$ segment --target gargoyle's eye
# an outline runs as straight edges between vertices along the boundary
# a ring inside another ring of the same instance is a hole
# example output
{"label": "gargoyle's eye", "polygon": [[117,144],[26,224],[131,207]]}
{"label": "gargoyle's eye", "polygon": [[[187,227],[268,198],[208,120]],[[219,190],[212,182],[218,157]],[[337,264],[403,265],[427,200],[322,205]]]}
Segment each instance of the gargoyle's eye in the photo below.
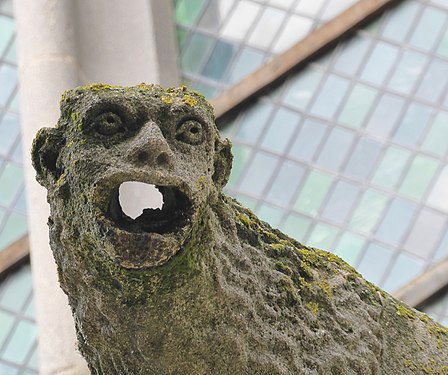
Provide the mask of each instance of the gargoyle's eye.
{"label": "gargoyle's eye", "polygon": [[196,145],[202,143],[204,139],[204,131],[203,126],[200,122],[193,120],[188,120],[183,122],[178,126],[175,137],[178,140],[192,145]]}
{"label": "gargoyle's eye", "polygon": [[93,122],[93,126],[96,132],[100,134],[109,136],[114,135],[118,133],[123,133],[125,130],[125,126],[123,122],[121,117],[117,114],[113,112],[107,112],[101,114],[97,116]]}

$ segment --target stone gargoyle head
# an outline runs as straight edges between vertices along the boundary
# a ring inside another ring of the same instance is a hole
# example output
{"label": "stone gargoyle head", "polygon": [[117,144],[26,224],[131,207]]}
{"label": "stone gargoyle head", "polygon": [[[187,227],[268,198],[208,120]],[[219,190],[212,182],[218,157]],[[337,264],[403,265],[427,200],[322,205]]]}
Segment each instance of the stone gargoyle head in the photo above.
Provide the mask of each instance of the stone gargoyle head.
{"label": "stone gargoyle head", "polygon": [[[67,91],[61,101],[61,117],[55,128],[42,128],[33,143],[32,160],[37,173],[37,179],[48,191],[48,199],[53,203],[51,215],[72,223],[71,237],[81,233],[86,238],[98,242],[96,248],[103,249],[114,262],[125,268],[136,269],[162,265],[177,253],[195,228],[204,206],[219,195],[229,176],[231,165],[230,141],[221,139],[215,125],[212,108],[202,96],[183,87],[165,90],[159,86],[143,84],[128,88],[99,85],[91,85]],[[134,219],[124,214],[119,202],[119,186],[126,181],[135,181],[155,185],[162,195],[164,203],[162,209],[145,209],[142,214]]]}

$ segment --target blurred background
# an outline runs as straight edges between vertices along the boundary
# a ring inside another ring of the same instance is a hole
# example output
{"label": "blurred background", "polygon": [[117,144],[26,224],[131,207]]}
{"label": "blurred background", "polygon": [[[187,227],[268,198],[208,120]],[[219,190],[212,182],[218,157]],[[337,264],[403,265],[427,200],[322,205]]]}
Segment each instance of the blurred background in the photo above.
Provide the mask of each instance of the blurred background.
{"label": "blurred background", "polygon": [[[239,92],[249,92],[245,98],[217,114],[220,129],[233,143],[234,166],[226,192],[248,206],[262,219],[305,244],[333,252],[355,267],[364,277],[446,325],[448,318],[448,0],[419,0],[383,1],[384,7],[370,9],[366,0],[176,0],[158,7],[163,1],[140,0],[127,7],[141,6],[150,8],[146,15],[150,26],[146,28],[145,19],[139,20],[140,40],[147,40],[150,61],[127,56],[120,69],[93,52],[94,43],[108,43],[108,53],[124,54],[114,43],[133,48],[135,16],[118,27],[121,41],[92,38],[83,15],[108,6],[104,1],[97,1],[97,9],[82,8],[87,1],[73,1],[80,7],[63,11],[69,21],[62,19],[63,31],[41,39],[41,44],[26,39],[43,29],[30,23],[26,8],[28,0],[0,0],[0,374],[80,374],[82,370],[64,371],[65,352],[58,353],[59,347],[37,350],[42,325],[46,324],[33,290],[33,269],[40,263],[32,253],[30,266],[28,251],[37,252],[29,224],[36,216],[33,199],[27,198],[29,141],[22,140],[35,105],[30,96],[43,95],[28,82],[31,73],[37,80],[42,69],[32,72],[30,47],[45,48],[43,40],[50,45],[65,35],[79,43],[63,61],[76,61],[76,85],[108,78],[94,71],[104,63],[111,77],[119,76],[124,66],[138,66],[134,76],[122,84],[135,84],[146,80],[146,70],[159,69],[151,78],[164,84],[183,84],[202,93],[218,107],[237,85]],[[261,91],[250,93],[251,75],[270,64],[285,62],[287,50],[303,51],[310,46],[320,46],[311,54],[295,58],[294,67],[280,77],[272,77]],[[34,6],[48,26],[56,28],[54,1],[38,0]],[[106,36],[110,26],[106,17],[100,17],[95,27]],[[52,100],[42,111],[58,112],[58,100]],[[36,128],[52,126],[55,122],[35,124]],[[128,17],[115,9],[117,19]],[[69,87],[55,89],[56,97]],[[59,82],[57,70],[48,69]],[[46,214],[36,218],[46,224]],[[45,243],[48,234],[38,233]],[[46,92],[45,81],[39,89]],[[46,319],[58,320],[57,314]]]}

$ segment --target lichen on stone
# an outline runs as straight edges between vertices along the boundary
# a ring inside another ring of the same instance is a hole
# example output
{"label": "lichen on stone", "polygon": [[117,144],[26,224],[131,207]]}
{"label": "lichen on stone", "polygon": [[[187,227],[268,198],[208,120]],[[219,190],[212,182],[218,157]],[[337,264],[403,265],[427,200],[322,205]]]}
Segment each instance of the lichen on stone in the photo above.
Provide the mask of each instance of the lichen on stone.
{"label": "lichen on stone", "polygon": [[[446,329],[422,314],[406,306],[366,280],[350,266],[333,254],[301,244],[261,220],[251,211],[222,192],[230,173],[232,159],[230,141],[221,138],[214,122],[213,109],[203,96],[184,87],[165,89],[159,86],[142,84],[132,87],[93,84],[66,91],[61,99],[61,116],[55,128],[45,128],[39,131],[33,144],[32,157],[39,182],[47,188],[50,207],[50,242],[58,268],[60,284],[67,295],[75,318],[79,349],[86,359],[93,374],[191,374],[195,375],[284,374],[386,374],[445,373],[448,365],[448,335]],[[155,185],[164,197],[163,209],[146,209],[133,220],[122,211],[119,198],[119,185],[130,180]]]}

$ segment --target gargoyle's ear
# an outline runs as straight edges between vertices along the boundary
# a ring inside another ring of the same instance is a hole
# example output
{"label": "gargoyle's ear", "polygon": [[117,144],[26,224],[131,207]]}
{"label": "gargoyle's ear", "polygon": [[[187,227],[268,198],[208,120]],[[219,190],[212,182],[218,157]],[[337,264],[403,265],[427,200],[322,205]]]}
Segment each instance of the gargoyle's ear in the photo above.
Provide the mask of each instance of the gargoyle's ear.
{"label": "gargoyle's ear", "polygon": [[225,186],[228,181],[230,175],[232,164],[233,156],[231,152],[231,143],[229,139],[222,140],[218,139],[215,143],[215,152],[214,169],[213,180],[219,191]]}
{"label": "gargoyle's ear", "polygon": [[41,128],[38,132],[33,142],[31,154],[32,162],[37,173],[36,180],[42,185],[47,188],[56,182],[63,171],[58,167],[57,162],[61,149],[65,142],[61,129],[51,128]]}

